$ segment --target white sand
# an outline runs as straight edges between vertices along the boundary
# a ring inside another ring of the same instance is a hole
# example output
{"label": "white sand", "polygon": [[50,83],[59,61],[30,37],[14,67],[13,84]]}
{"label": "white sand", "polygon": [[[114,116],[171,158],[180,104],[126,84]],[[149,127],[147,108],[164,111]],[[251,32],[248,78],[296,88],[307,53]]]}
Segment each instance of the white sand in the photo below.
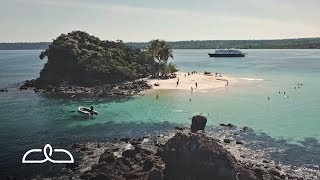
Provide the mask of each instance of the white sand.
{"label": "white sand", "polygon": [[[203,72],[197,74],[189,75],[188,77],[187,73],[181,72],[177,72],[177,78],[169,79],[165,80],[149,79],[146,80],[153,86],[153,89],[164,90],[187,90],[191,91],[191,86],[193,89],[193,91],[198,92],[196,91],[203,90],[214,89],[219,88],[226,87],[228,81],[229,86],[237,82],[237,79],[232,77],[225,76],[219,77],[215,77],[215,74],[211,75],[204,75]],[[161,86],[154,86],[154,85],[154,84],[158,82]],[[177,83],[179,77],[179,84],[177,87]],[[197,82],[198,86],[197,89],[195,83]]]}

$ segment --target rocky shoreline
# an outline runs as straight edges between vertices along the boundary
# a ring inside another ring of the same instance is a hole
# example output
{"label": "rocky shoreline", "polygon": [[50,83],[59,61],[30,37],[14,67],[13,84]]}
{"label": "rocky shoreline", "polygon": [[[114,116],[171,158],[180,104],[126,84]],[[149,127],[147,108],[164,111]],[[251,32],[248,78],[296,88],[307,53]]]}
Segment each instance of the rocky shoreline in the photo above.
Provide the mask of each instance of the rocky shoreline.
{"label": "rocky shoreline", "polygon": [[113,84],[109,84],[99,85],[91,87],[81,86],[71,84],[65,82],[55,86],[49,85],[41,85],[41,83],[37,78],[32,80],[28,80],[24,82],[22,86],[20,86],[19,90],[32,90],[37,93],[43,93],[63,95],[68,95],[72,96],[79,95],[91,96],[104,97],[115,97],[128,96],[136,94],[142,91],[147,90],[153,88],[146,81],[142,79],[123,83]]}
{"label": "rocky shoreline", "polygon": [[[318,179],[320,176],[313,176],[309,173],[305,172],[299,172],[287,167],[275,163],[270,160],[262,158],[258,159],[254,154],[255,152],[246,151],[245,143],[231,138],[211,137],[204,132],[204,128],[206,123],[206,118],[202,116],[194,116],[192,122],[192,131],[195,133],[190,132],[190,128],[176,127],[177,132],[172,137],[157,136],[156,138],[147,136],[136,139],[125,138],[121,139],[116,139],[112,142],[108,143],[96,143],[73,144],[70,149],[81,154],[80,160],[71,165],[67,165],[64,169],[65,175],[52,179],[138,179],[152,180],[175,179],[185,179],[250,180],[268,180],[293,179],[297,180],[310,179]],[[249,128],[245,127],[236,130],[240,133],[245,133]],[[234,127],[231,123],[226,125],[222,124],[221,127],[228,129]],[[42,177],[37,177],[33,179],[42,179]],[[256,161],[252,161],[252,158],[256,158]]]}

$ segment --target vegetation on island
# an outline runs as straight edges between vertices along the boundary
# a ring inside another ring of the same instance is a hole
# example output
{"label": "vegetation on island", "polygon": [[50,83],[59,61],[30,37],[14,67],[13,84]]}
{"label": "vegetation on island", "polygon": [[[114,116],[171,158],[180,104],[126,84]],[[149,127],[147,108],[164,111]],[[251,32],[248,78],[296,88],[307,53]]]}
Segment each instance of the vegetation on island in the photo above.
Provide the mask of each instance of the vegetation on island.
{"label": "vegetation on island", "polygon": [[44,66],[40,73],[39,81],[42,86],[57,85],[63,82],[70,84],[90,86],[94,86],[104,84],[108,84],[119,83],[136,79],[146,77],[152,74],[157,74],[160,72],[170,73],[176,71],[176,67],[172,64],[167,64],[169,57],[173,57],[172,50],[165,41],[155,40],[150,42],[151,45],[154,42],[159,42],[146,51],[128,46],[121,40],[115,41],[104,41],[85,32],[79,31],[74,31],[67,34],[62,34],[51,42],[48,48],[39,55],[40,59],[47,58],[47,62]]}
{"label": "vegetation on island", "polygon": [[147,56],[151,58],[155,61],[154,65],[152,68],[151,72],[153,76],[159,76],[159,74],[166,76],[167,75],[170,73],[173,73],[178,71],[176,65],[170,62],[169,64],[168,62],[169,58],[172,58],[173,60],[173,53],[172,48],[165,42],[167,41],[156,39],[158,40],[153,40],[148,43],[147,52]]}

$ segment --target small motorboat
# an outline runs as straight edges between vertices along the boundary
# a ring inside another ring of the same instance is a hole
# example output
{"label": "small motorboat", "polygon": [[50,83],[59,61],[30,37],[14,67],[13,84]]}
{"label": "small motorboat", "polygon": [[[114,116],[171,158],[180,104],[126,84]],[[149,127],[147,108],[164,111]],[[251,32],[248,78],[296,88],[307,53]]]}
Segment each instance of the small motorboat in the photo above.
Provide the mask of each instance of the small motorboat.
{"label": "small motorboat", "polygon": [[88,115],[99,115],[99,113],[98,112],[94,110],[93,113],[94,114],[91,114],[91,112],[90,108],[84,107],[79,107],[78,110],[78,112],[84,114]]}

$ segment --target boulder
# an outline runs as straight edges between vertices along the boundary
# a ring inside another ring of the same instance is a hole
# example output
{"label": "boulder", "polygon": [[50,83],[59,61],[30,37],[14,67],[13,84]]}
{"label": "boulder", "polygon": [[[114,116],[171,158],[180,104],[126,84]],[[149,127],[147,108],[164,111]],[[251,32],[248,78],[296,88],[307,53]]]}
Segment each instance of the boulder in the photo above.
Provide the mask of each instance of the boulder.
{"label": "boulder", "polygon": [[169,140],[165,145],[163,153],[163,160],[166,165],[164,172],[164,179],[194,179],[209,180],[215,179],[232,180],[236,180],[237,176],[247,180],[252,180],[257,179],[253,171],[245,168],[239,165],[238,161],[226,150],[220,145],[219,145],[217,140],[206,136],[203,134],[192,134],[194,133],[187,134],[181,133],[177,133],[174,137]]}
{"label": "boulder", "polygon": [[184,130],[184,127],[179,126],[175,126],[175,129],[180,131]]}
{"label": "boulder", "polygon": [[207,121],[207,118],[206,117],[199,115],[194,116],[192,117],[191,132],[194,133],[199,132],[197,131],[202,130],[204,131]]}

